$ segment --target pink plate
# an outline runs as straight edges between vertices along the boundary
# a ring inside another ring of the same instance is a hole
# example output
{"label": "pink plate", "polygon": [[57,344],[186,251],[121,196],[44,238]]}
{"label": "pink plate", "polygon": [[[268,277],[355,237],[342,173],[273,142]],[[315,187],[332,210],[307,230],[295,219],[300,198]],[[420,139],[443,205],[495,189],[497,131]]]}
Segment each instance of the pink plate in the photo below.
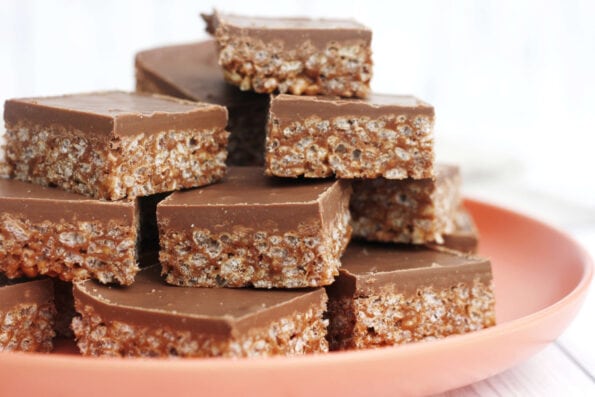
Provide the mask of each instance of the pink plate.
{"label": "pink plate", "polygon": [[588,255],[566,234],[520,214],[476,201],[467,201],[467,206],[474,216],[481,233],[481,254],[492,258],[496,289],[498,325],[489,329],[436,341],[371,350],[291,358],[246,359],[92,359],[65,353],[47,354],[0,353],[0,396],[36,395],[41,396],[127,396],[131,395],[158,396],[223,395],[236,397],[251,394],[262,396],[290,395],[294,396],[327,395],[357,396],[436,393],[477,381],[509,368],[541,349],[557,337],[577,313],[592,277],[593,267]]}

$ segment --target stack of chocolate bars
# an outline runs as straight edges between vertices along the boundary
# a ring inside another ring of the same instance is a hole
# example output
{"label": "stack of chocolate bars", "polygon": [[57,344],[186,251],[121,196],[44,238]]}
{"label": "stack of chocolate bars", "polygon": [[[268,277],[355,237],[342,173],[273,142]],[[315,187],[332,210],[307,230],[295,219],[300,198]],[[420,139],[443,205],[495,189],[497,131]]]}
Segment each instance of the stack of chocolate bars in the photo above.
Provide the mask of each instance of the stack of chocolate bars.
{"label": "stack of chocolate bars", "polygon": [[7,179],[0,180],[0,312],[0,350],[51,351],[53,334],[73,335],[82,354],[96,356],[178,356],[182,357],[290,355],[385,346],[432,339],[483,329],[496,323],[490,262],[476,255],[477,233],[460,197],[461,180],[457,166],[434,163],[434,107],[414,97],[370,93],[372,73],[371,30],[354,21],[295,18],[254,18],[216,13],[203,16],[215,40],[143,51],[136,56],[137,93],[105,92],[10,100],[5,103]]}

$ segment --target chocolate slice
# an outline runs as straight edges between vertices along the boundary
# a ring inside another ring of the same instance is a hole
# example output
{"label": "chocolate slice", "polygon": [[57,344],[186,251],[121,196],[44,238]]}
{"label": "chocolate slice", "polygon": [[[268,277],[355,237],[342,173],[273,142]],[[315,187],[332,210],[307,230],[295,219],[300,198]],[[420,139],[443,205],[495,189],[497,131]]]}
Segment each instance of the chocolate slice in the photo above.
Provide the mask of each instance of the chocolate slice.
{"label": "chocolate slice", "polygon": [[226,80],[244,90],[252,90],[259,93],[286,92],[296,95],[337,95],[347,97],[367,97],[372,71],[371,48],[371,30],[353,20],[329,19],[251,17],[225,14],[215,11],[213,15],[202,15],[208,25],[207,30],[216,38],[220,49],[218,61],[222,68]]}
{"label": "chocolate slice", "polygon": [[204,185],[220,179],[225,172],[227,112],[223,107],[180,100],[162,96],[119,92],[101,92],[38,98],[13,99],[6,101],[4,115],[6,126],[6,160],[11,169],[11,177],[47,186],[54,185],[66,190],[97,198],[115,200]]}
{"label": "chocolate slice", "polygon": [[369,241],[423,244],[430,242],[442,243],[446,239],[445,235],[455,233],[457,213],[461,204],[461,178],[458,166],[438,164],[435,171],[436,179],[420,179],[391,180],[382,178],[357,180],[353,182],[353,191],[350,206],[354,236]]}
{"label": "chocolate slice", "polygon": [[221,183],[198,189],[174,193],[157,206],[157,217],[160,233],[160,259],[167,282],[181,286],[224,287],[240,287],[251,285],[260,288],[295,288],[321,286],[332,283],[340,265],[339,259],[350,238],[348,202],[351,188],[347,181],[315,180],[297,182],[264,176],[262,167],[230,167],[229,173]]}
{"label": "chocolate slice", "polygon": [[447,248],[466,253],[473,253],[477,252],[479,243],[479,233],[471,215],[464,207],[460,207],[454,219],[455,227],[454,231],[443,236],[444,241],[442,245]]}
{"label": "chocolate slice", "polygon": [[114,283],[131,284],[138,269],[137,261],[138,211],[136,201],[120,201],[112,202],[96,200],[61,190],[13,180],[0,179],[0,271],[12,278],[24,276],[32,277],[43,275],[60,278],[65,281],[95,278],[105,283]]}
{"label": "chocolate slice", "polygon": [[81,352],[86,355],[139,356],[179,356],[186,357],[209,356],[231,356],[290,355],[326,351],[328,347],[325,337],[325,322],[322,318],[327,299],[323,289],[262,291],[251,289],[187,288],[174,287],[165,283],[160,279],[160,266],[152,266],[140,271],[136,283],[129,287],[103,286],[92,281],[75,283],[74,292],[76,307],[81,316],[73,321],[73,327]]}
{"label": "chocolate slice", "polygon": [[241,90],[225,82],[222,72],[217,62],[217,50],[215,41],[211,40],[202,42],[169,46],[151,49],[140,52],[135,56],[136,80],[136,90],[142,92],[162,94],[195,101],[212,103],[224,106],[229,110],[228,130],[232,133],[229,138],[227,164],[232,165],[262,165],[264,161],[264,139],[269,96]]}
{"label": "chocolate slice", "polygon": [[491,269],[489,260],[452,251],[410,246],[352,242],[342,258],[343,265],[336,282],[327,288],[329,299],[329,342],[332,350],[374,347],[428,340],[481,329],[495,324],[495,313]]}
{"label": "chocolate slice", "polygon": [[433,169],[434,165],[433,136],[434,108],[412,96],[403,96],[375,94],[366,99],[341,99],[334,97],[316,97],[279,95],[271,99],[266,144],[265,165],[267,174],[285,177],[324,177],[335,175],[340,178],[370,178],[403,179],[407,178],[420,179],[434,177]]}
{"label": "chocolate slice", "polygon": [[53,288],[51,280],[47,279],[27,280],[23,279],[11,280],[0,274],[0,351],[48,352],[52,350],[52,345],[54,318],[56,312],[53,300]]}

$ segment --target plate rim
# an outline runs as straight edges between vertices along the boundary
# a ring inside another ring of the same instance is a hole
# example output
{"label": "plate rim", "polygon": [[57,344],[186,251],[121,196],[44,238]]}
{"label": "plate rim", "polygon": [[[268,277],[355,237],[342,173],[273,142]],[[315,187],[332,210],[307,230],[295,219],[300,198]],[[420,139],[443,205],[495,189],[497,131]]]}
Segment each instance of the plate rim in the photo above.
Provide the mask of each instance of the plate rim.
{"label": "plate rim", "polygon": [[[445,348],[452,349],[452,345],[469,344],[478,339],[492,339],[504,334],[510,334],[515,330],[529,327],[536,322],[553,315],[573,301],[584,298],[593,278],[594,270],[594,262],[586,249],[567,232],[542,220],[507,207],[476,199],[464,198],[465,205],[486,207],[491,211],[503,211],[511,215],[523,218],[558,235],[571,243],[580,259],[582,273],[578,282],[571,291],[553,303],[539,310],[512,320],[499,323],[492,327],[469,333],[449,336],[444,344],[445,339],[441,339],[403,345],[350,351],[343,351],[287,357],[221,358],[185,358],[181,359],[161,358],[111,358],[84,357],[79,355],[14,352],[0,352],[0,363],[11,363],[59,366],[70,366],[75,365],[96,368],[123,369],[131,367],[138,369],[158,369],[162,371],[173,372],[190,370],[211,371],[229,370],[236,371],[253,371],[318,366],[325,366],[339,363],[348,364],[355,361],[359,363],[387,358],[387,354],[392,357],[399,356],[414,356],[421,351]],[[552,341],[547,341],[544,345]]]}

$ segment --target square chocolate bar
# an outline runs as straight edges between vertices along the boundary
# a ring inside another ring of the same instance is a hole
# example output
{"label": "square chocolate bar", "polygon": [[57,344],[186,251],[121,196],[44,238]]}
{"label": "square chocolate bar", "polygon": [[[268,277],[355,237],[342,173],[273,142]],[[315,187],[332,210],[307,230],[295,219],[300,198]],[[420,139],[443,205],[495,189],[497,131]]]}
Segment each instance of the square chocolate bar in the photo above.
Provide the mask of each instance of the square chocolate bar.
{"label": "square chocolate bar", "polygon": [[251,167],[231,167],[223,182],[199,189],[174,193],[157,205],[160,246],[160,259],[167,282],[179,286],[222,287],[295,288],[321,286],[332,283],[340,265],[340,257],[348,243],[351,233],[348,205],[351,188],[347,181],[319,180],[291,181],[263,176],[263,168]]}
{"label": "square chocolate bar", "polygon": [[266,120],[268,112],[269,96],[248,91],[242,91],[226,82],[217,63],[217,48],[214,40],[201,42],[169,46],[151,49],[140,52],[135,56],[136,78],[136,90],[142,92],[162,94],[199,102],[207,102],[225,106],[229,113],[228,128],[230,132],[228,150],[227,165],[254,165],[262,166],[264,162],[264,148]]}
{"label": "square chocolate bar", "polygon": [[461,196],[460,191],[461,179],[458,167],[439,163],[436,168],[436,179],[419,179],[391,180],[382,178],[366,180],[365,179],[353,181],[353,192],[350,204],[354,237],[370,241],[422,244],[428,242],[442,243],[445,235],[455,232],[457,214],[461,205]]}
{"label": "square chocolate bar", "polygon": [[352,20],[344,19],[275,18],[263,17],[249,17],[219,13],[215,11],[213,15],[202,15],[208,25],[206,30],[215,36],[220,48],[218,61],[222,68],[225,79],[243,90],[252,90],[259,93],[286,92],[296,95],[334,95],[346,97],[367,97],[369,90],[369,86],[372,75],[371,43],[372,33],[370,29]]}
{"label": "square chocolate bar", "polygon": [[34,277],[41,275],[56,277],[66,281],[94,278],[106,283],[131,284],[139,269],[137,262],[138,208],[136,200],[115,202],[95,200],[55,188],[44,187],[15,180],[0,180],[0,272],[4,272],[10,278],[25,276]]}
{"label": "square chocolate bar", "polygon": [[6,157],[11,177],[47,186],[57,186],[65,190],[97,198],[115,200],[204,185],[221,179],[225,172],[226,147],[228,134],[225,130],[227,119],[226,109],[220,106],[192,102],[161,96],[120,92],[101,92],[41,98],[12,99],[5,102],[4,116],[6,125]]}
{"label": "square chocolate bar", "polygon": [[447,250],[438,250],[422,247],[367,243],[351,243],[342,259],[343,264],[336,282],[327,288],[329,299],[329,339],[331,350],[356,349],[383,346],[435,339],[482,329],[495,324],[495,306],[490,262],[485,259]]}
{"label": "square chocolate bar", "polygon": [[409,178],[420,179],[433,177],[434,156],[433,137],[434,111],[433,107],[413,97],[375,94],[364,100],[284,95],[279,95],[271,99],[266,143],[265,164],[267,174],[283,177],[326,177],[334,175],[340,178],[373,178],[402,179]]}
{"label": "square chocolate bar", "polygon": [[53,329],[56,311],[54,304],[53,286],[50,279],[24,280],[9,280],[0,273],[0,352],[5,351],[48,352],[53,348],[52,340],[55,334]]}
{"label": "square chocolate bar", "polygon": [[103,286],[91,281],[75,283],[74,293],[76,310],[81,314],[73,319],[73,328],[81,354],[89,356],[180,357],[243,357],[303,354],[328,351],[328,344],[325,338],[327,321],[323,319],[327,300],[324,289],[294,290],[270,290],[207,288],[180,288],[166,284],[160,279],[160,266],[152,266],[140,271],[135,282],[131,287],[113,287]]}
{"label": "square chocolate bar", "polygon": [[477,253],[479,242],[479,233],[471,215],[462,205],[457,212],[454,221],[455,227],[453,231],[443,235],[443,243],[441,244],[430,243],[429,246],[439,247],[441,246],[450,249],[466,253]]}

